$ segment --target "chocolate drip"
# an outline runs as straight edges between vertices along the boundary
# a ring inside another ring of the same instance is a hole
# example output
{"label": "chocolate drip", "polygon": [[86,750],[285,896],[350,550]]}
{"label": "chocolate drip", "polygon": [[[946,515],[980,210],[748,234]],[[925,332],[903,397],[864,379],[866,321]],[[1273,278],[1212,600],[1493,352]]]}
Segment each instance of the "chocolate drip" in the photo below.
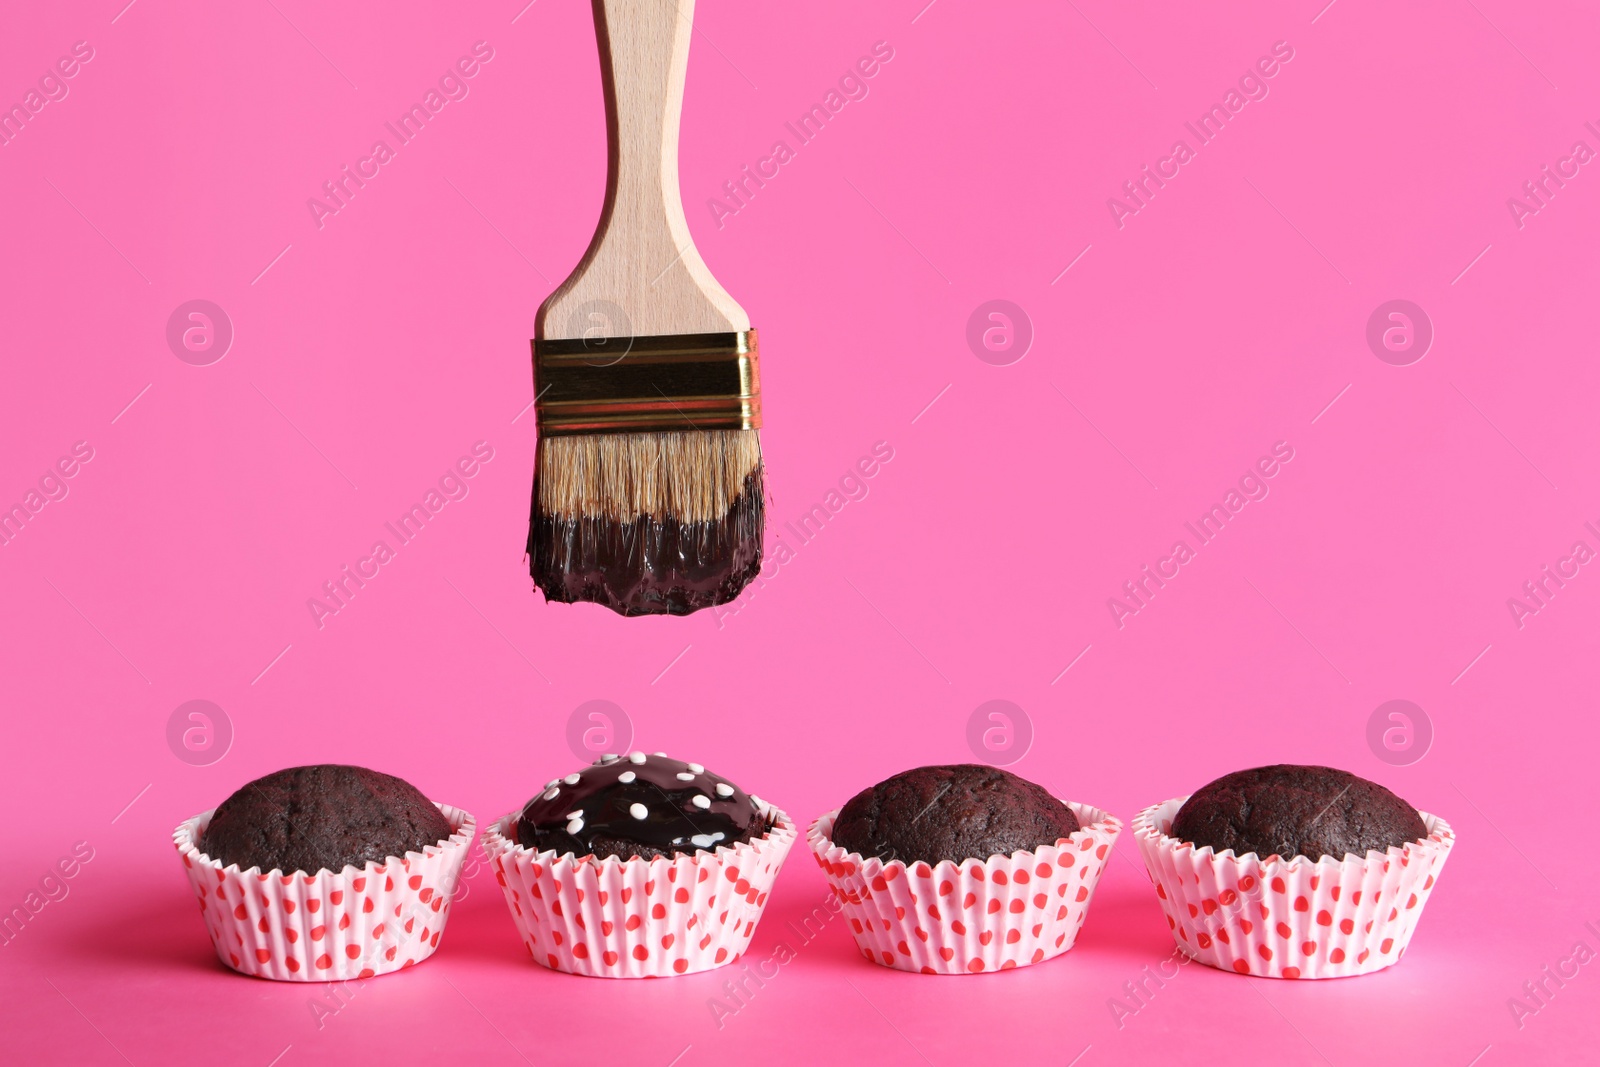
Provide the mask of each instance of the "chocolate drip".
{"label": "chocolate drip", "polygon": [[686,523],[640,516],[626,522],[587,516],[572,518],[541,513],[536,473],[528,546],[531,575],[548,600],[568,603],[595,602],[626,616],[650,614],[682,615],[735,599],[761,567],[764,500],[762,473],[759,467],[748,475],[728,514],[717,520]]}
{"label": "chocolate drip", "polygon": [[714,849],[759,836],[771,827],[770,819],[762,815],[751,797],[727,780],[698,766],[658,755],[633,754],[625,757],[609,757],[579,772],[551,782],[525,806],[516,824],[516,839],[527,848],[564,854],[653,858]]}

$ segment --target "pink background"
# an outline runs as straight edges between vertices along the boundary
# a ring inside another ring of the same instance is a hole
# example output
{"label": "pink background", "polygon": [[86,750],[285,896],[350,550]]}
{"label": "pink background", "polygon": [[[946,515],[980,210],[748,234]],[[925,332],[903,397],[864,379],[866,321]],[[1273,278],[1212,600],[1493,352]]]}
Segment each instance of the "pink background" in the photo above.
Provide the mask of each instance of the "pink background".
{"label": "pink background", "polygon": [[[1589,564],[1520,629],[1506,602],[1600,523],[1593,316],[1600,180],[1590,163],[1520,229],[1506,202],[1581,139],[1600,150],[1599,15],[1582,3],[1473,2],[987,5],[960,2],[701,4],[683,117],[682,188],[698,247],[762,332],[772,540],[882,440],[894,458],[735,615],[637,619],[541,602],[522,561],[535,433],[527,340],[538,304],[584,250],[603,194],[603,121],[589,7],[577,0],[422,5],[103,0],[14,6],[0,44],[0,101],[18,100],[80,39],[94,56],[0,153],[7,385],[0,397],[0,503],[16,503],[80,440],[94,456],[0,553],[5,715],[0,794],[8,810],[0,906],[14,909],[80,840],[94,856],[0,951],[6,1060],[33,1063],[590,1062],[600,1054],[645,1064],[871,1062],[1145,1063],[1206,1046],[1276,1063],[1575,1063],[1593,1059],[1600,972],[1591,964],[1520,1021],[1507,1002],[1583,943],[1600,950],[1599,866],[1572,824],[1592,817],[1600,577]],[[969,760],[967,718],[990,698],[1023,707],[1036,736],[1013,770],[1125,817],[1228,771],[1271,761],[1327,762],[1376,779],[1455,824],[1461,841],[1402,964],[1361,980],[1284,984],[1188,967],[1121,1026],[1108,1001],[1173,950],[1149,883],[1125,835],[1073,952],[1038,967],[968,980],[928,980],[866,965],[838,922],[803,946],[786,925],[822,902],[825,884],[809,855],[793,853],[751,951],[762,960],[784,939],[798,956],[719,1028],[709,1007],[726,973],[647,983],[584,982],[530,963],[490,876],[477,868],[432,962],[367,984],[319,1028],[308,988],[238,978],[217,965],[169,842],[171,829],[253,777],[295,763],[350,760],[401,775],[488,823],[577,762],[564,737],[569,713],[591,698],[626,708],[639,746],[705,762],[806,822],[875,780],[922,762]],[[319,630],[305,604],[480,439],[495,456],[413,543]],[[320,230],[305,204],[480,39],[494,50],[469,87]],[[1295,458],[1122,629],[1105,603],[1280,440]],[[881,40],[895,53],[854,101],[720,229],[706,203]],[[1254,101],[1119,230],[1106,205],[1279,40],[1294,52]],[[173,309],[196,297],[221,305],[236,331],[227,356],[207,367],[180,362],[164,339]],[[997,297],[1021,305],[1033,324],[1032,350],[1008,367],[981,362],[964,340],[973,309]],[[1364,340],[1373,309],[1398,297],[1422,306],[1437,335],[1420,363],[1390,366]],[[223,759],[193,767],[168,749],[167,718],[191,698],[219,704],[236,734]],[[1367,746],[1368,716],[1391,698],[1418,703],[1436,734],[1423,759],[1390,766]]]}

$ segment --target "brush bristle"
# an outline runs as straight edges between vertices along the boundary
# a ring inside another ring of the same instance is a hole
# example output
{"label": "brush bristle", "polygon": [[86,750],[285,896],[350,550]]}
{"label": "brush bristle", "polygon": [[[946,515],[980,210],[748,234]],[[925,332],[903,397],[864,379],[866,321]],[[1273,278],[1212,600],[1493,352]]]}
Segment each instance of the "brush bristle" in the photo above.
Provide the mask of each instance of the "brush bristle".
{"label": "brush bristle", "polygon": [[550,516],[591,517],[627,522],[639,516],[690,523],[716,520],[728,513],[748,474],[760,465],[758,433],[750,429],[691,432],[571,435],[541,438],[538,448],[538,507]]}
{"label": "brush bristle", "polygon": [[734,599],[760,568],[765,496],[758,434],[754,429],[685,432],[551,436],[539,441],[528,551],[532,576],[548,599],[563,602],[592,601],[624,614],[684,614]]}

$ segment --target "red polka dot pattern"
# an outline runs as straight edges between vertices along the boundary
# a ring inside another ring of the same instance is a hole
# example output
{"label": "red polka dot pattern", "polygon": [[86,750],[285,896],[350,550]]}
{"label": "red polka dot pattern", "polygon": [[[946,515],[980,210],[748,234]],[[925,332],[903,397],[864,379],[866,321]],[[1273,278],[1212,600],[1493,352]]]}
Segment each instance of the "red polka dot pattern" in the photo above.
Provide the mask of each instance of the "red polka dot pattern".
{"label": "red polka dot pattern", "polygon": [[1425,840],[1361,856],[1261,860],[1253,853],[1240,858],[1229,851],[1219,855],[1169,836],[1170,825],[1186,796],[1155,805],[1140,813],[1132,823],[1132,833],[1156,887],[1157,896],[1179,949],[1194,959],[1222,970],[1262,977],[1313,979],[1359,975],[1388,967],[1400,959],[1456,837],[1448,823],[1436,816],[1420,813],[1429,835]]}
{"label": "red polka dot pattern", "polygon": [[281,981],[316,982],[356,980],[391,972],[428,958],[436,948],[449,911],[449,902],[477,828],[472,814],[443,804],[437,805],[454,832],[444,843],[385,862],[309,874],[224,868],[198,849],[197,842],[212,813],[191,818],[174,830],[173,839],[220,961],[243,974]]}
{"label": "red polka dot pattern", "polygon": [[1083,828],[1056,845],[959,864],[946,861],[933,866],[866,859],[833,844],[830,836],[838,811],[823,816],[809,827],[808,844],[843,906],[842,912],[863,955],[881,965],[915,973],[950,975],[988,973],[1043,961],[1070,950],[1086,916],[1093,891],[1123,825],[1115,816],[1091,806],[1067,802]]}
{"label": "red polka dot pattern", "polygon": [[699,972],[737,961],[749,945],[783,862],[799,833],[784,812],[763,804],[778,824],[763,837],[716,850],[653,860],[559,856],[553,852],[535,853],[510,839],[517,813],[505,816],[484,833],[484,849],[503,889],[514,922],[533,958],[554,970],[597,977],[652,978]]}

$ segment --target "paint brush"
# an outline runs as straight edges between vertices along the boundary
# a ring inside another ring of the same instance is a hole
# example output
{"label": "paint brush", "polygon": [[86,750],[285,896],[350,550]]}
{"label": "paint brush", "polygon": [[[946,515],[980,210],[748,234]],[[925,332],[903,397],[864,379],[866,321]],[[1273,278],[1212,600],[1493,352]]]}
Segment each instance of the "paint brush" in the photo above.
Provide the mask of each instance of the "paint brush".
{"label": "paint brush", "polygon": [[677,147],[694,0],[593,0],[610,149],[607,188],[597,231],[581,262],[539,309],[533,346],[538,442],[528,549],[532,578],[551,602],[596,602],[625,615],[684,614],[734,599],[760,568],[764,514],[757,337],[746,314],[711,274],[691,240],[679,193]]}

